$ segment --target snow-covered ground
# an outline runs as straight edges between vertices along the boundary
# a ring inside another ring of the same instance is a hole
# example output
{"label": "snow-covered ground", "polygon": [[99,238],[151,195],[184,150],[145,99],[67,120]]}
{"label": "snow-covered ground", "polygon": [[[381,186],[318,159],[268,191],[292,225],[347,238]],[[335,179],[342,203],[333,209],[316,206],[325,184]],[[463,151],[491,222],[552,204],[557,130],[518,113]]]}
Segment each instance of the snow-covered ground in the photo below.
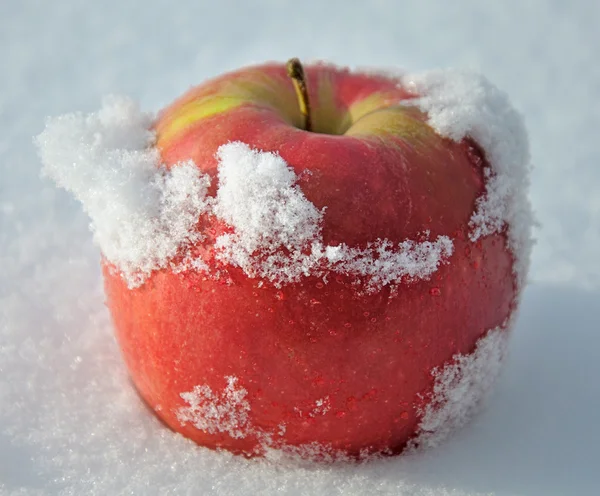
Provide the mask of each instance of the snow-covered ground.
{"label": "snow-covered ground", "polygon": [[[597,465],[600,358],[600,182],[598,132],[600,128],[600,72],[597,61],[599,2],[546,0],[490,2],[468,1],[298,1],[214,2],[151,0],[147,3],[111,0],[103,2],[24,0],[0,3],[0,386],[0,494],[151,494],[462,495],[596,495]],[[96,247],[92,243],[86,216],[73,198],[39,177],[41,165],[31,139],[44,129],[45,117],[75,110],[95,111],[106,93],[125,93],[139,100],[144,109],[157,111],[193,84],[229,69],[264,60],[286,60],[292,56],[328,60],[353,66],[401,67],[414,71],[447,66],[478,69],[507,93],[528,124],[533,165],[531,198],[539,223],[530,279],[504,374],[486,411],[441,447],[429,453],[351,467],[285,467],[251,462],[201,449],[167,431],[143,407],[130,386],[113,337],[103,299]]]}

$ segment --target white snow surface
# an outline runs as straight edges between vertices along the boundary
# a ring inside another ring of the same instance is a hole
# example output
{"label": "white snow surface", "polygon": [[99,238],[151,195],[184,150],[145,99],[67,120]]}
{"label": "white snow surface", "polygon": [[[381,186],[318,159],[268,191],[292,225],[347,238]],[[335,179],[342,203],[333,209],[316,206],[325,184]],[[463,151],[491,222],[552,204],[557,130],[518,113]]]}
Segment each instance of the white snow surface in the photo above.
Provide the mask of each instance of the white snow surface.
{"label": "white snow surface", "polygon": [[[597,131],[600,127],[600,74],[597,69],[599,3],[586,0],[481,2],[474,0],[442,1],[306,2],[205,2],[150,0],[143,5],[125,0],[99,2],[21,0],[0,3],[0,338],[0,495],[202,494],[207,495],[473,495],[592,495],[597,493],[597,447],[600,443],[597,413],[600,408],[600,385],[589,378],[600,376],[600,340],[598,336],[600,285],[600,179]],[[538,221],[529,285],[509,344],[507,365],[491,400],[475,421],[430,452],[359,465],[299,466],[247,460],[198,448],[167,430],[147,411],[131,387],[114,339],[103,300],[98,251],[89,234],[88,217],[70,196],[39,177],[40,163],[30,138],[42,132],[46,116],[96,109],[104,94],[117,93],[139,96],[143,109],[160,109],[192,85],[230,69],[270,59],[283,61],[293,56],[356,66],[400,67],[421,72],[436,67],[464,67],[484,74],[506,92],[525,119],[532,149],[531,200]]]}

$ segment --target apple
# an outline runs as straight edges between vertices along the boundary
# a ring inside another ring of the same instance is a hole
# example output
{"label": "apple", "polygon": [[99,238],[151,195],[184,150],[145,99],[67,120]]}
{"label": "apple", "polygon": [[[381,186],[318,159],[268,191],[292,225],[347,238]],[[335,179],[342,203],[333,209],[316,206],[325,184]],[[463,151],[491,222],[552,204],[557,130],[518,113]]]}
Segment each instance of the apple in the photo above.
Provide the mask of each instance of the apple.
{"label": "apple", "polygon": [[394,76],[355,72],[325,64],[302,66],[294,59],[287,64],[271,63],[237,70],[196,86],[161,112],[152,125],[162,163],[169,171],[190,163],[207,179],[206,204],[185,250],[180,250],[170,263],[153,271],[140,285],[129,285],[118,265],[105,256],[103,266],[107,300],[125,362],[140,396],[170,428],[204,446],[255,456],[273,448],[358,457],[367,453],[399,453],[415,438],[435,392],[437,376],[460,357],[470,356],[492,329],[507,335],[507,324],[517,305],[520,285],[515,273],[515,259],[506,226],[473,237],[473,217],[488,187],[490,162],[483,145],[470,136],[452,140],[432,128],[427,112],[412,103],[422,95]]}

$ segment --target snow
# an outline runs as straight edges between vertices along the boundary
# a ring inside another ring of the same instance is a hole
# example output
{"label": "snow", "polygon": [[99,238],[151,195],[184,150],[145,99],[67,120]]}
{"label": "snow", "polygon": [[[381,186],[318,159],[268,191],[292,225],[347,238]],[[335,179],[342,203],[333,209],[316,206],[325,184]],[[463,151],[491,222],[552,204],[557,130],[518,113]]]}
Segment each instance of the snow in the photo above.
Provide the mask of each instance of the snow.
{"label": "snow", "polygon": [[515,271],[518,283],[522,287],[526,281],[531,251],[531,229],[533,217],[528,196],[530,167],[529,147],[524,124],[521,117],[509,103],[507,96],[490,83],[484,76],[457,70],[439,70],[416,75],[405,75],[402,79],[403,85],[416,93],[420,97],[406,102],[410,105],[415,105],[428,114],[428,123],[441,135],[457,141],[470,136],[483,149],[490,166],[485,170],[486,194],[478,199],[477,207],[470,221],[470,239],[474,241],[507,228],[510,247],[515,257]]}
{"label": "snow", "polygon": [[[144,494],[447,495],[534,495],[595,494],[597,490],[597,447],[600,443],[597,415],[600,404],[600,386],[592,378],[600,376],[598,325],[600,222],[597,130],[600,126],[600,80],[596,65],[600,4],[586,0],[481,3],[473,0],[399,3],[385,0],[367,3],[305,1],[292,5],[270,1],[218,3],[148,1],[143,7],[128,1],[94,3],[19,1],[0,4],[0,238],[0,494]],[[70,196],[39,177],[40,163],[30,139],[43,130],[45,116],[96,109],[104,94],[133,94],[144,109],[160,109],[195,83],[242,65],[271,59],[283,61],[293,56],[309,59],[321,58],[353,66],[401,67],[418,72],[437,67],[466,67],[482,73],[506,92],[525,119],[531,143],[531,201],[540,224],[531,262],[530,280],[509,346],[506,368],[486,409],[468,426],[428,453],[356,466],[277,466],[199,449],[167,430],[146,411],[129,384],[103,304],[98,251],[90,238],[87,216]]]}
{"label": "snow", "polygon": [[[225,234],[217,238],[215,245],[220,259],[240,267],[251,277],[258,275],[275,282],[293,282],[306,273],[318,262],[315,256],[302,254],[320,235],[320,224],[323,213],[310,203],[296,184],[297,176],[279,155],[250,149],[247,145],[238,142],[224,145],[219,148],[217,155],[219,159],[219,185],[214,212],[236,231],[232,234]],[[282,248],[289,250],[290,257],[276,252]],[[264,256],[265,260],[255,260],[254,254]]]}
{"label": "snow", "polygon": [[349,247],[345,245],[324,245],[321,233],[321,223],[327,207],[319,210],[309,202],[296,184],[297,176],[284,160],[276,154],[252,149],[244,143],[236,142],[223,145],[217,150],[219,187],[212,213],[234,229],[234,233],[220,235],[214,243],[218,259],[241,268],[250,277],[262,277],[277,285],[301,281],[302,276],[314,276],[326,278],[329,272],[348,274],[364,278],[368,289],[375,291],[406,276],[415,279],[427,278],[453,253],[452,241],[446,236],[440,236],[434,241],[417,241],[406,240],[396,246],[388,240],[375,239],[365,248]]}
{"label": "snow", "polygon": [[248,392],[242,387],[237,385],[238,378],[230,375],[226,380],[226,385],[221,393],[214,393],[208,385],[198,385],[190,392],[181,393],[181,397],[190,406],[180,408],[177,412],[177,417],[183,426],[190,421],[197,429],[213,434],[217,432],[225,432],[235,439],[245,438],[251,431],[249,424],[248,413],[251,409],[250,404],[246,398]]}
{"label": "snow", "polygon": [[415,279],[425,279],[432,275],[442,263],[446,263],[453,252],[453,242],[446,236],[439,236],[433,241],[418,241],[406,240],[395,246],[387,240],[378,240],[367,245],[366,249],[350,248],[344,245],[325,248],[325,256],[332,264],[332,270],[344,273],[356,275],[367,279],[367,289],[377,289],[401,279],[406,275],[409,282]]}
{"label": "snow", "polygon": [[90,217],[95,240],[108,260],[118,266],[130,287],[140,286],[153,270],[165,267],[176,254],[181,245],[200,239],[200,234],[193,230],[200,215],[207,210],[206,191],[211,182],[190,162],[169,170],[161,166],[158,150],[153,147],[154,135],[149,129],[153,118],[148,114],[142,114],[133,100],[108,96],[99,111],[88,115],[70,114],[48,120],[46,128],[35,140],[44,166],[41,173],[51,178],[61,187],[71,192],[82,204],[84,210]]}
{"label": "snow", "polygon": [[491,330],[479,340],[473,353],[465,355],[458,354],[454,356],[452,361],[441,368],[434,369],[432,374],[436,379],[431,397],[426,398],[426,402],[421,412],[423,416],[419,424],[417,436],[410,441],[409,449],[413,450],[434,448],[448,438],[455,431],[466,425],[469,420],[484,406],[484,402],[491,392],[494,384],[500,375],[508,346],[508,340],[513,324],[506,324],[505,326]]}

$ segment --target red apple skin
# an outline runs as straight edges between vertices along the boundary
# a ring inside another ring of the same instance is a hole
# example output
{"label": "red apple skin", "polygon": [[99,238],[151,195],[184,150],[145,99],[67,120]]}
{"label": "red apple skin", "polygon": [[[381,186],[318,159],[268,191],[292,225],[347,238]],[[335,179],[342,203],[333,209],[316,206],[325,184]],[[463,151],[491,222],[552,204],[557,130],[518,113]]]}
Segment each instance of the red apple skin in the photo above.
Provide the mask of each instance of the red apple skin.
{"label": "red apple skin", "polygon": [[[423,399],[433,387],[432,370],[447,363],[456,353],[469,354],[486,331],[502,325],[511,314],[517,297],[512,260],[504,232],[471,243],[468,222],[484,189],[483,170],[486,161],[478,147],[467,139],[457,143],[441,138],[425,124],[426,117],[414,109],[397,107],[396,102],[413,97],[390,78],[354,74],[322,64],[306,68],[316,131],[342,129],[343,136],[305,131],[295,127],[300,121],[293,88],[282,65],[270,64],[228,74],[194,89],[163,112],[156,123],[157,144],[168,167],[188,158],[213,177],[212,195],[216,189],[217,147],[231,141],[241,141],[260,150],[278,152],[295,171],[304,195],[319,208],[327,207],[323,222],[324,243],[360,246],[382,237],[398,244],[406,239],[421,240],[426,229],[432,239],[445,234],[454,242],[454,254],[427,280],[404,281],[367,295],[350,276],[329,274],[326,281],[312,277],[278,288],[267,282],[249,278],[238,268],[220,266],[207,247],[227,228],[212,218],[202,220],[198,225],[208,237],[194,249],[209,265],[226,272],[219,280],[198,272],[155,271],[141,287],[129,289],[115,268],[105,261],[103,265],[107,302],[127,367],[141,396],[168,426],[203,446],[226,449],[250,456],[262,453],[261,437],[253,434],[235,439],[225,433],[210,434],[177,419],[176,410],[187,405],[179,395],[201,384],[222,392],[228,376],[236,376],[250,403],[249,421],[254,431],[271,434],[274,446],[296,446],[316,442],[355,457],[363,451],[399,453],[417,431]],[[183,107],[236,94],[255,83],[250,94],[262,96],[256,87],[277,92],[277,109],[243,95],[247,101],[233,108],[174,124]],[[350,127],[338,125],[345,111],[370,96],[376,104]],[[310,414],[318,400],[326,399],[329,409],[323,414]],[[334,104],[326,103],[333,93]]]}

